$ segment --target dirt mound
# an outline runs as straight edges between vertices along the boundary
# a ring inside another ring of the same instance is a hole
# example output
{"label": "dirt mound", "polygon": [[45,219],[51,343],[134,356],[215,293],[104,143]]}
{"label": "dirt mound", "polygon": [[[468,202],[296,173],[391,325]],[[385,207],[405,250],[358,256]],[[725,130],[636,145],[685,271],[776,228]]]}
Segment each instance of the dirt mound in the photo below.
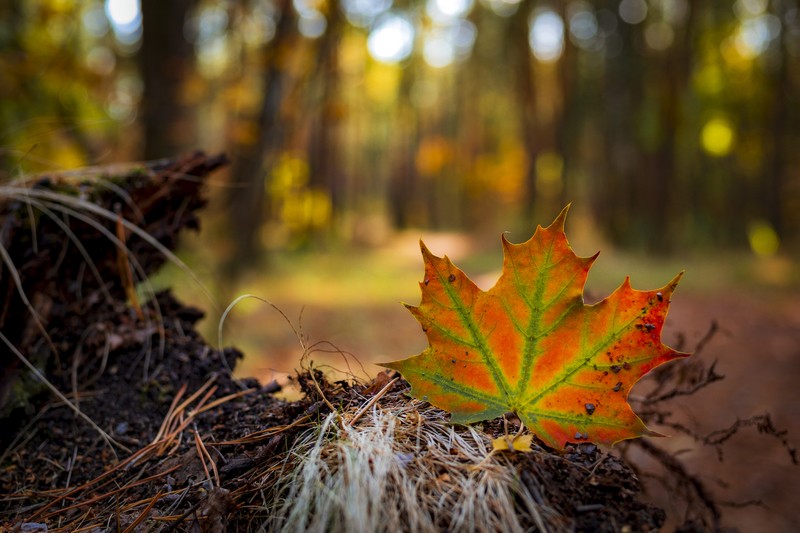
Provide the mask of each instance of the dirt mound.
{"label": "dirt mound", "polygon": [[[102,528],[166,531],[286,530],[391,531],[508,529],[515,532],[536,528],[554,531],[618,531],[627,526],[634,531],[656,530],[664,520],[663,512],[639,500],[638,479],[620,459],[588,443],[569,447],[562,455],[539,447],[534,453],[492,454],[490,440],[506,431],[498,420],[479,428],[449,426],[445,412],[408,398],[402,380],[383,387],[326,382],[320,373],[299,375],[305,398],[292,404],[276,400],[267,389],[229,378],[225,367],[235,362],[235,352],[210,349],[192,329],[198,311],[180,306],[167,292],[159,295],[168,347],[163,356],[153,354],[150,379],[141,380],[141,362],[132,365],[143,346],[135,341],[111,353],[106,369],[89,389],[81,391],[80,409],[131,451],[112,451],[91,427],[58,403],[44,404],[9,449],[3,461],[1,514],[7,527],[46,523],[52,532]],[[121,310],[109,309],[103,319],[113,319]]]}

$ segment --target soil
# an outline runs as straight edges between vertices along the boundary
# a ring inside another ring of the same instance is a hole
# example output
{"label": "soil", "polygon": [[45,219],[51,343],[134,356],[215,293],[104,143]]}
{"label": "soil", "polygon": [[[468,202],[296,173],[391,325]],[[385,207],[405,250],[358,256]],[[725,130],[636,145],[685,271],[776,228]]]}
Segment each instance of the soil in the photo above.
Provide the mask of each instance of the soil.
{"label": "soil", "polygon": [[[52,402],[44,403],[8,450],[0,479],[0,516],[8,529],[26,524],[47,524],[51,531],[70,531],[91,526],[124,529],[146,514],[151,520],[141,522],[140,530],[219,531],[249,531],[266,517],[255,503],[268,488],[263,480],[270,466],[280,465],[291,451],[293,438],[330,411],[307,373],[297,377],[306,395],[298,402],[284,402],[273,398],[274,386],[260,387],[251,380],[232,380],[226,370],[240,354],[230,349],[224,352],[209,348],[192,328],[200,313],[195,309],[183,307],[168,293],[161,293],[158,300],[163,312],[167,349],[164,355],[152,354],[150,378],[142,381],[141,342],[114,351],[106,370],[89,390],[82,391],[80,407],[90,418],[136,454],[158,439],[157,433],[181,385],[194,392],[213,377],[216,388],[210,400],[244,392],[248,392],[194,418],[192,425],[173,439],[165,452],[142,455],[142,462],[122,464],[96,432],[62,405]],[[656,531],[664,519],[664,512],[639,500],[639,482],[623,461],[585,442],[545,457],[516,453],[513,464],[536,500],[546,499],[576,531],[619,531],[623,525],[634,531]],[[327,383],[319,373],[315,377],[328,401],[342,408],[363,403],[375,389],[365,384]],[[208,483],[193,437],[198,434],[212,453],[219,472],[216,483]],[[87,319],[109,324],[129,314],[126,309],[104,309]],[[407,385],[401,381],[380,401],[407,401]],[[503,434],[502,423],[496,422],[484,428],[492,437]],[[69,381],[55,382],[57,386],[69,389]],[[291,427],[305,418],[311,421]]]}
{"label": "soil", "polygon": [[[11,251],[30,302],[48,302],[34,306],[46,319],[49,344],[24,333],[32,328],[30,310],[21,297],[8,304],[5,316],[26,317],[14,322],[22,333],[13,340],[22,353],[33,354],[51,382],[115,442],[109,442],[99,431],[40,386],[33,388],[11,352],[4,352],[5,390],[14,401],[4,417],[0,465],[0,527],[12,531],[50,531],[250,531],[265,522],[271,491],[282,466],[293,462],[292,450],[296,439],[333,409],[344,411],[364,405],[388,379],[384,374],[378,383],[328,382],[322,374],[306,370],[294,378],[305,395],[295,402],[276,399],[277,384],[260,385],[254,379],[234,379],[230,374],[241,355],[236,349],[213,349],[194,329],[203,312],[178,302],[169,291],[158,293],[138,311],[125,301],[125,283],[115,246],[96,245],[91,251],[111,298],[103,296],[104,288],[85,278],[80,288],[53,280],[75,278],[85,257],[74,250],[59,255],[58,269],[50,261],[31,258],[29,236],[38,231],[41,253],[55,253],[56,244],[64,248],[63,230],[41,224],[35,229],[24,219],[25,205],[7,206],[3,247]],[[626,461],[587,442],[542,454],[513,453],[508,462],[530,497],[557,511],[557,528],[578,531],[657,531],[665,521],[665,512],[643,500],[638,478]],[[180,229],[194,224],[174,223],[168,232],[154,220],[195,220],[192,213],[203,204],[196,187],[189,202],[149,201],[150,210],[136,223],[154,233],[160,232],[159,241],[173,247]],[[141,205],[157,191],[168,200],[181,180],[168,184],[170,176],[187,173],[187,160],[147,168],[144,179],[121,179],[134,199],[144,186],[151,192],[138,198]],[[702,510],[688,516],[683,530],[701,531],[715,528],[715,518]],[[143,244],[129,245],[150,274],[164,261]],[[406,398],[407,384],[400,379],[378,401],[383,404],[416,401]],[[189,167],[200,179],[220,163],[198,155]],[[95,226],[80,224],[72,227],[81,243],[97,238]],[[488,437],[500,436],[507,430],[499,420],[483,426]],[[694,479],[674,470],[672,474],[689,484]],[[17,293],[4,276],[8,295]],[[669,453],[662,461],[676,461]],[[447,518],[438,521],[447,530]],[[656,447],[652,457],[664,452]]]}

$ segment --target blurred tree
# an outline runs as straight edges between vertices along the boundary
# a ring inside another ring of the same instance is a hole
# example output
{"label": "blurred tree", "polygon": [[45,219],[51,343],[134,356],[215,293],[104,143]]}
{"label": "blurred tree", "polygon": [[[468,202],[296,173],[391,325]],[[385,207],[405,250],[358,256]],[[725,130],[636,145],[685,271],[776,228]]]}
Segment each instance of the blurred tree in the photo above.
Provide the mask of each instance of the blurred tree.
{"label": "blurred tree", "polygon": [[[786,220],[789,209],[785,205],[791,196],[786,183],[789,173],[790,157],[787,156],[795,145],[800,131],[800,97],[798,97],[798,86],[789,71],[792,66],[791,33],[788,28],[784,28],[780,35],[768,82],[771,98],[769,98],[770,108],[767,114],[768,123],[765,130],[773,140],[768,164],[764,165],[761,191],[765,217],[780,238],[788,237]],[[780,20],[787,21],[798,17],[798,8],[796,3],[781,1],[775,3],[776,14]]]}
{"label": "blurred tree", "polygon": [[[507,34],[509,51],[513,58],[514,77],[516,92],[519,108],[520,130],[528,159],[531,163],[535,162],[542,148],[540,134],[540,114],[537,109],[537,99],[536,82],[532,66],[533,58],[529,43],[529,21],[533,2],[526,0],[511,17]],[[525,179],[525,189],[524,208],[532,218],[533,210],[536,205],[537,194],[536,181],[536,169],[535,164],[530,164]]]}
{"label": "blurred tree", "polygon": [[290,0],[280,0],[277,6],[277,20],[273,38],[258,51],[258,65],[262,80],[260,109],[257,116],[251,119],[256,133],[253,138],[248,138],[236,148],[232,177],[233,183],[228,195],[227,217],[234,249],[226,261],[226,270],[233,276],[245,267],[257,263],[263,248],[259,240],[262,224],[270,218],[269,205],[266,194],[266,183],[279,152],[282,147],[286,128],[285,118],[282,114],[282,107],[291,89],[289,69],[292,49],[297,40],[296,21]]}
{"label": "blurred tree", "polygon": [[316,47],[315,62],[310,82],[312,86],[309,90],[313,120],[308,148],[310,164],[310,186],[317,190],[326,191],[330,196],[333,211],[338,212],[345,207],[345,193],[342,173],[341,146],[338,140],[338,127],[344,112],[340,99],[340,84],[339,51],[340,41],[345,30],[340,1],[332,0],[327,3],[327,27]]}
{"label": "blurred tree", "polygon": [[[635,26],[618,21],[616,31],[620,49],[605,54],[605,76],[603,82],[604,102],[602,121],[604,125],[603,135],[605,164],[605,174],[599,177],[595,190],[600,196],[600,200],[595,202],[597,222],[606,230],[607,234],[622,244],[629,246],[637,244],[634,236],[640,229],[633,215],[642,199],[635,194],[635,187],[639,181],[649,181],[653,177],[643,172],[642,155],[637,145],[637,115],[641,112],[643,59],[632,47],[637,31]],[[618,1],[605,1],[605,7],[614,9]]]}
{"label": "blurred tree", "polygon": [[404,229],[412,225],[424,224],[424,209],[425,201],[432,199],[420,190],[421,185],[415,162],[415,156],[417,152],[419,138],[418,117],[415,107],[411,100],[411,91],[414,79],[414,71],[412,67],[406,67],[402,72],[397,93],[397,104],[392,114],[394,118],[389,139],[391,167],[388,171],[389,175],[388,200],[395,228]]}
{"label": "blurred tree", "polygon": [[142,26],[141,47],[138,54],[143,88],[143,96],[140,106],[141,120],[143,128],[143,157],[148,160],[176,155],[194,146],[194,116],[186,102],[186,84],[194,76],[194,47],[185,37],[188,15],[197,4],[197,0],[141,0]]}

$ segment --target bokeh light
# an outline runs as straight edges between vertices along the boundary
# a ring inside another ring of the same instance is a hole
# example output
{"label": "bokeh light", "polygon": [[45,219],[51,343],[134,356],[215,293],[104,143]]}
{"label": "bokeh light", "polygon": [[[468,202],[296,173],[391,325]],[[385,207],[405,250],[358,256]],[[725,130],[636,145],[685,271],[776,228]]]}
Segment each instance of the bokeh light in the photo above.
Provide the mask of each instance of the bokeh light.
{"label": "bokeh light", "polygon": [[779,18],[774,15],[768,14],[762,14],[752,18],[747,19],[742,22],[736,35],[734,43],[737,50],[743,57],[755,57],[765,52],[772,42],[780,35],[781,29],[781,23]]}
{"label": "bokeh light", "polygon": [[633,25],[641,23],[646,19],[648,12],[648,6],[645,0],[621,0],[618,9],[619,17],[625,22]]}
{"label": "bokeh light", "polygon": [[327,27],[327,21],[323,14],[316,10],[310,10],[301,14],[298,20],[298,31],[305,37],[313,39],[319,37],[324,34]]}
{"label": "bokeh light", "polygon": [[558,60],[563,51],[564,45],[564,23],[560,15],[550,8],[543,8],[534,10],[530,19],[529,42],[530,47],[534,55],[539,61],[546,62],[552,62]]}
{"label": "bokeh light", "polygon": [[298,14],[297,25],[298,32],[304,37],[311,39],[315,39],[323,35],[327,28],[327,20],[324,14],[320,11],[321,7],[321,2],[317,0],[293,0],[293,5],[296,12]]}
{"label": "bokeh light", "polygon": [[106,15],[112,26],[115,35],[120,42],[125,45],[131,45],[138,41],[141,36],[142,26],[141,8],[139,0],[106,0],[105,7]]}
{"label": "bokeh light", "polygon": [[427,64],[435,68],[442,68],[448,66],[457,61],[461,61],[469,57],[477,35],[477,30],[474,24],[467,20],[461,20],[454,25],[432,29],[425,38],[423,49],[423,57]]}
{"label": "bokeh light", "polygon": [[140,16],[140,6],[138,0],[107,0],[106,5],[106,11],[112,23],[116,26],[128,26],[136,23]]}
{"label": "bokeh light", "polygon": [[388,11],[392,6],[392,0],[342,0],[341,6],[345,14],[346,19],[355,26],[360,27],[368,27],[381,15]]}
{"label": "bokeh light", "polygon": [[426,4],[426,13],[435,23],[443,25],[449,25],[464,17],[469,13],[473,6],[475,0],[428,0]]}
{"label": "bokeh light", "polygon": [[482,0],[482,4],[486,6],[495,14],[502,17],[508,17],[516,13],[522,0]]}
{"label": "bokeh light", "polygon": [[570,35],[577,44],[584,43],[593,40],[598,34],[598,24],[597,19],[589,4],[585,2],[574,2],[571,7],[568,13]]}
{"label": "bokeh light", "polygon": [[367,44],[370,55],[377,60],[387,63],[395,63],[403,61],[409,57],[413,49],[415,34],[414,26],[406,16],[390,13],[381,17],[376,23],[368,38]]}
{"label": "bokeh light", "polygon": [[766,9],[768,5],[768,0],[736,0],[732,7],[737,17],[742,20],[762,14]]}
{"label": "bokeh light", "polygon": [[664,21],[659,21],[647,25],[644,32],[645,41],[650,48],[657,51],[663,51],[667,49],[673,44],[674,38],[674,32],[671,25]]}

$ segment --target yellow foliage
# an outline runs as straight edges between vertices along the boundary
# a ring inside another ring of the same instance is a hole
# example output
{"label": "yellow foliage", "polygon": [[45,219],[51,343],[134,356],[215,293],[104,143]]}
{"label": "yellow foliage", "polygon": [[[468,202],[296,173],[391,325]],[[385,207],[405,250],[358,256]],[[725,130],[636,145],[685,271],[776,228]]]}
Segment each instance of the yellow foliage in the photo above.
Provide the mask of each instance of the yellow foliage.
{"label": "yellow foliage", "polygon": [[717,63],[707,62],[703,66],[696,70],[693,76],[693,85],[698,92],[708,95],[715,95],[719,93],[723,90],[725,84],[722,70]]}
{"label": "yellow foliage", "polygon": [[48,0],[47,5],[51,10],[62,13],[68,13],[75,9],[75,4],[74,0]]}
{"label": "yellow foliage", "polygon": [[776,254],[780,245],[780,240],[774,228],[766,220],[754,220],[749,224],[748,231],[748,237],[751,249],[756,254],[760,256],[771,256]]}
{"label": "yellow foliage", "polygon": [[402,68],[397,65],[386,64],[377,62],[371,62],[365,77],[365,88],[367,96],[374,102],[378,104],[388,105],[395,102],[402,72]]}
{"label": "yellow foliage", "polygon": [[446,138],[439,136],[424,137],[420,142],[417,152],[415,160],[416,167],[419,174],[424,177],[431,177],[439,175],[444,167],[448,165],[452,159],[453,155],[453,149],[451,144]]}
{"label": "yellow foliage", "polygon": [[249,83],[248,80],[242,80],[223,89],[222,94],[222,100],[225,106],[231,109],[236,109],[243,113],[254,112],[260,107],[262,96],[260,85],[253,83]]}
{"label": "yellow foliage", "polygon": [[321,228],[330,221],[332,210],[331,200],[328,193],[320,189],[308,187],[310,168],[307,160],[298,155],[290,153],[283,153],[273,168],[269,185],[269,190],[272,201],[281,223],[290,231],[296,231],[300,232],[312,228]]}
{"label": "yellow foliage", "polygon": [[726,66],[731,70],[736,71],[747,71],[751,69],[756,55],[751,53],[747,48],[741,46],[737,46],[737,40],[733,37],[729,37],[720,43],[720,53],[725,62]]}
{"label": "yellow foliage", "polygon": [[279,199],[290,194],[292,190],[301,188],[308,183],[309,175],[309,166],[307,161],[302,157],[289,153],[284,153],[279,158],[272,170],[271,180],[269,184],[270,193],[274,198]]}
{"label": "yellow foliage", "polygon": [[536,191],[544,197],[549,198],[554,198],[561,193],[563,186],[563,177],[564,162],[563,157],[559,154],[555,152],[542,152],[537,158],[535,163],[536,179]]}
{"label": "yellow foliage", "polygon": [[528,172],[529,163],[525,149],[521,141],[515,138],[508,138],[501,143],[498,152],[492,153],[485,153],[478,156],[475,162],[471,191],[475,194],[481,194],[487,191],[496,193],[502,201],[509,203],[517,202],[522,196],[525,186],[525,179]]}
{"label": "yellow foliage", "polygon": [[299,231],[310,228],[321,228],[329,221],[331,213],[331,204],[328,194],[318,189],[303,189],[287,196],[284,200],[280,214],[281,220],[290,230]]}
{"label": "yellow foliage", "polygon": [[367,59],[366,36],[360,32],[347,32],[341,42],[339,58],[339,64],[344,73],[353,74],[360,74],[364,69]]}
{"label": "yellow foliage", "polygon": [[54,136],[53,142],[49,143],[50,149],[46,154],[46,158],[52,167],[62,169],[72,169],[82,167],[87,163],[81,150],[73,143],[61,138]]}
{"label": "yellow foliage", "polygon": [[735,139],[735,134],[732,124],[725,118],[721,117],[717,117],[709,120],[704,126],[701,133],[701,138],[702,146],[708,154],[717,157],[722,157],[729,154],[733,146]]}

